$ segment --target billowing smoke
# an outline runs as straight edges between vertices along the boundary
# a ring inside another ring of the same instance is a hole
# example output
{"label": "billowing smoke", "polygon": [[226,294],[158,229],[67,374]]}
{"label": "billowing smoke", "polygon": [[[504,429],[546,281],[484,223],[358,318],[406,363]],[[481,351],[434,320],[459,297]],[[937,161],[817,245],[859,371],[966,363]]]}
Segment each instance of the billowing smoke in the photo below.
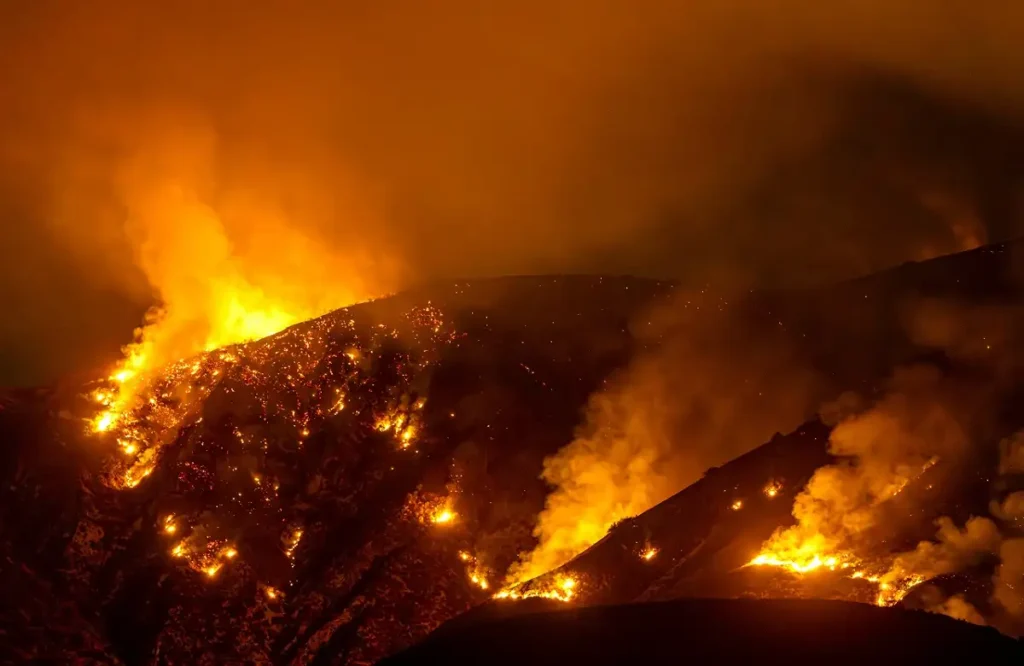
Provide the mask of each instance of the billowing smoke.
{"label": "billowing smoke", "polygon": [[985,625],[986,623],[983,616],[977,608],[965,599],[963,595],[954,595],[929,607],[928,610],[970,623],[978,625]]}
{"label": "billowing smoke", "polygon": [[984,557],[999,552],[1002,536],[996,524],[990,519],[983,517],[971,517],[962,529],[958,528],[950,518],[942,517],[937,521],[938,529],[935,541],[921,542],[914,551],[898,555],[889,571],[882,580],[892,582],[914,577],[929,579],[938,576],[957,572],[976,564]]}
{"label": "billowing smoke", "polygon": [[1024,473],[1024,430],[1009,438],[1002,441],[1000,445],[1000,454],[999,475],[1021,474]]}
{"label": "billowing smoke", "polygon": [[970,440],[965,424],[962,396],[930,365],[897,370],[881,399],[863,411],[849,413],[854,401],[845,396],[836,404],[822,409],[841,419],[833,430],[830,439],[830,452],[841,458],[841,462],[818,469],[794,502],[793,513],[798,523],[776,533],[762,549],[777,559],[801,568],[810,566],[826,557],[850,552],[881,520],[880,508],[938,462],[955,463],[967,450]]}
{"label": "billowing smoke", "polygon": [[1018,628],[1018,633],[1024,633],[1024,538],[1007,539],[999,549],[1000,564],[996,571],[994,582],[995,587],[993,597],[1008,613]]}
{"label": "billowing smoke", "polygon": [[539,544],[510,570],[510,582],[525,581],[559,566],[603,537],[616,521],[636,515],[700,478],[703,472],[753,448],[777,432],[786,432],[798,426],[814,408],[818,378],[808,369],[777,324],[762,328],[740,318],[739,309],[708,293],[682,293],[672,305],[657,310],[633,324],[638,343],[650,348],[591,398],[575,440],[544,462],[543,478],[553,486],[534,532]]}
{"label": "billowing smoke", "polygon": [[[1011,3],[845,2],[702,0],[687,3],[547,1],[449,2],[442,8],[404,0],[355,6],[334,2],[108,2],[87,8],[42,0],[0,8],[0,273],[4,366],[13,380],[32,381],[90,365],[124,341],[146,307],[162,302],[168,319],[168,352],[237,337],[215,332],[240,311],[260,329],[432,277],[556,271],[630,272],[742,286],[755,282],[811,282],[962,248],[1018,230],[1022,39],[1021,9]],[[965,29],[977,47],[962,48]]]}
{"label": "billowing smoke", "polygon": [[[1024,539],[1019,536],[1022,528],[1021,519],[1024,515],[1024,491],[1008,494],[1001,505],[995,500],[992,504],[992,516],[1003,522],[1000,528],[991,518],[973,517],[959,530],[947,516],[938,520],[939,529],[935,541],[921,542],[914,551],[898,555],[884,580],[893,581],[910,578],[923,579],[961,571],[977,564],[986,557],[998,558],[998,562],[993,577],[992,600],[994,607],[987,618],[973,606],[960,597],[954,596],[929,609],[977,624],[989,622],[1009,634],[1024,635]],[[1022,433],[1018,433],[1000,443],[1003,453],[1000,462],[1000,470],[1008,469]]]}

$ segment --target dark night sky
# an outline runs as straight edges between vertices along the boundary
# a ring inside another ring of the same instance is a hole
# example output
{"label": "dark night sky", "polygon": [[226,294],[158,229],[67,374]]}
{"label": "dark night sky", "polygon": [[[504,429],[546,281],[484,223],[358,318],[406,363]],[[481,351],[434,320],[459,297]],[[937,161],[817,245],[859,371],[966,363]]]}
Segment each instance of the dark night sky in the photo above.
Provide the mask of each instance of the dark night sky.
{"label": "dark night sky", "polygon": [[[187,305],[212,277],[243,275],[267,292],[300,299],[319,289],[328,303],[439,277],[556,271],[630,273],[739,286],[827,281],[1020,233],[1024,95],[1024,4],[1008,2],[909,0],[692,0],[688,2],[581,0],[330,2],[191,0],[172,2],[38,0],[2,5],[0,16],[0,383],[34,383],[91,367],[113,354],[154,298]],[[191,202],[184,218],[165,202]]]}

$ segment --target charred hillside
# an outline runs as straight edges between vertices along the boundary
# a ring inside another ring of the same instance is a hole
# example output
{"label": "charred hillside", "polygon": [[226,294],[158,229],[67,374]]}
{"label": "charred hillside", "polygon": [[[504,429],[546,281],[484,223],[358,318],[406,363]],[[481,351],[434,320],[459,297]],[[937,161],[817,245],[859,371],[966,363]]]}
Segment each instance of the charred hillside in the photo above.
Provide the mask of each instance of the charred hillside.
{"label": "charred hillside", "polygon": [[[490,602],[510,564],[534,543],[531,532],[550,488],[539,478],[543,460],[572,441],[588,399],[639,354],[656,352],[661,340],[643,332],[648,313],[676,304],[680,291],[667,284],[630,278],[526,277],[440,285],[337,311],[266,338],[184,360],[144,384],[139,401],[113,413],[110,382],[6,395],[0,413],[4,447],[0,509],[6,595],[2,612],[8,658],[131,663],[369,663],[404,649],[456,615]],[[614,530],[549,580],[570,571],[580,583],[573,596],[583,603],[666,599],[687,596],[776,596],[791,583],[743,566],[761,542],[791,519],[792,500],[816,470],[833,459],[828,450],[830,426],[814,421],[706,474],[700,482]],[[746,334],[784,336],[798,358],[823,376],[822,396],[878,390],[896,365],[937,357],[934,346],[907,331],[905,303],[934,297],[983,304],[1019,302],[1017,246],[1007,244],[904,268],[819,291],[757,293],[715,308]],[[990,497],[969,484],[943,501],[974,507]],[[870,599],[874,589],[853,581],[854,592],[812,591],[802,595]],[[930,515],[913,517],[923,535],[932,531]]]}

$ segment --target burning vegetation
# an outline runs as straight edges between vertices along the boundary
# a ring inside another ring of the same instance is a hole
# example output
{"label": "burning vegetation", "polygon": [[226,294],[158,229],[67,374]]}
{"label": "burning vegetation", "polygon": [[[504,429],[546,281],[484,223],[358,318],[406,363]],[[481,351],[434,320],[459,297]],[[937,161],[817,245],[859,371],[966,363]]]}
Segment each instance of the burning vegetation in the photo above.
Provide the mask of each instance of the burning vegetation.
{"label": "burning vegetation", "polygon": [[[93,511],[76,529],[68,555],[86,571],[101,571],[119,538],[106,513],[136,511],[121,533],[157,548],[189,608],[213,607],[215,598],[248,599],[247,614],[284,613],[308,629],[266,630],[255,654],[300,655],[315,653],[349,630],[374,654],[386,653],[382,636],[395,632],[392,609],[404,595],[430,615],[417,625],[424,631],[477,603],[537,599],[582,604],[670,598],[674,595],[824,596],[923,607],[1009,630],[1018,615],[1020,511],[1021,438],[1008,436],[983,472],[997,481],[973,518],[934,498],[960,492],[950,479],[970,467],[973,442],[983,440],[990,393],[938,366],[908,365],[873,393],[827,406],[828,425],[816,421],[719,467],[717,447],[745,438],[754,444],[779,421],[752,419],[738,425],[728,416],[745,409],[788,416],[807,400],[764,399],[767,387],[739,372],[727,353],[708,355],[709,331],[681,343],[667,331],[634,333],[651,346],[617,374],[595,374],[581,426],[549,436],[532,462],[552,486],[549,493],[522,469],[532,429],[558,380],[564,393],[578,382],[577,365],[555,380],[565,349],[551,350],[543,360],[514,356],[520,344],[506,345],[499,356],[473,338],[489,333],[495,310],[452,316],[449,309],[395,298],[386,317],[363,307],[345,309],[253,342],[211,350],[172,363],[140,382],[135,407],[117,412],[117,373],[89,388],[86,423],[91,448],[107,447]],[[694,370],[687,382],[721,373],[744,386],[743,395],[713,400],[687,388],[665,356]],[[781,362],[762,350],[746,352],[743,369],[770,380]],[[182,610],[163,632],[201,632],[199,611]],[[475,381],[496,355],[501,363],[502,390],[489,392]],[[982,570],[989,591],[948,587],[948,576],[973,575]],[[517,406],[508,385],[535,401]],[[346,599],[339,611],[324,599]],[[677,389],[687,409],[673,406]],[[786,327],[769,311],[771,326]],[[541,329],[545,344],[557,336]],[[359,632],[372,625],[372,640]],[[936,520],[939,530],[920,529]]]}
{"label": "burning vegetation", "polygon": [[[264,530],[283,520],[291,522],[280,534],[280,549],[293,566],[305,532],[300,515],[289,512],[281,499],[282,487],[275,477],[272,447],[298,450],[336,419],[372,420],[372,428],[383,434],[393,434],[399,451],[413,447],[426,399],[410,395],[418,377],[434,363],[441,348],[456,338],[438,309],[428,306],[409,310],[406,331],[380,326],[370,327],[370,336],[358,345],[338,348],[336,340],[353,337],[356,321],[345,318],[345,311],[313,321],[301,331],[293,329],[251,344],[227,347],[175,362],[164,368],[145,368],[144,344],[128,348],[125,360],[92,395],[100,410],[90,421],[90,429],[99,439],[116,444],[103,476],[114,490],[132,491],[162,467],[173,469],[173,482],[183,493],[219,492],[225,498],[223,513],[169,513],[159,522],[163,535],[176,539],[167,552],[210,580],[218,578],[226,565],[236,565],[241,556],[230,535],[238,533],[240,523]],[[235,442],[228,451],[214,447],[200,435],[188,443],[196,455],[191,459],[165,460],[170,455],[166,450],[183,432],[203,424],[205,403],[214,392],[244,393],[255,399],[257,428],[223,422],[215,425]],[[452,497],[417,505],[413,510],[425,521],[442,527],[456,521]],[[393,372],[396,380],[382,406],[358,402],[354,395],[366,395],[365,388],[381,371]],[[236,462],[217,472],[202,460],[225,455]],[[401,338],[414,352],[387,352]],[[347,396],[357,408],[343,413]],[[276,431],[275,441],[265,435]],[[285,386],[274,384],[284,378]]]}

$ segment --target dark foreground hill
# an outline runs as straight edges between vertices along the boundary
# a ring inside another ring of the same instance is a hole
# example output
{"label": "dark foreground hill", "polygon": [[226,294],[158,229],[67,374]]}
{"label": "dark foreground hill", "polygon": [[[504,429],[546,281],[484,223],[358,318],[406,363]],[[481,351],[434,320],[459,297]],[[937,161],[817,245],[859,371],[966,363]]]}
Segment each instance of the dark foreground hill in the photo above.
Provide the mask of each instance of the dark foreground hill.
{"label": "dark foreground hill", "polygon": [[978,627],[938,615],[898,609],[881,609],[862,604],[828,601],[691,599],[677,601],[570,609],[532,608],[533,612],[505,613],[471,620],[467,617],[443,626],[422,643],[381,663],[391,666],[422,664],[585,664],[589,665],[711,663],[748,664],[809,663],[863,665],[868,664],[948,663],[1020,664],[1024,657],[1024,645],[989,628]]}
{"label": "dark foreground hill", "polygon": [[[249,663],[370,663],[411,645],[454,616],[489,602],[505,570],[532,542],[531,531],[548,489],[539,477],[543,459],[571,441],[587,400],[613,373],[659,342],[637,333],[636,321],[675,298],[671,285],[632,278],[549,277],[491,280],[442,285],[340,310],[268,338],[182,361],[154,383],[138,408],[103,434],[86,432],[97,411],[83,386],[8,394],[0,406],[0,543],[6,595],[0,600],[1,658],[65,663],[192,664]],[[570,565],[587,579],[580,604],[698,596],[774,595],[783,592],[776,581],[733,571],[767,534],[789,520],[790,500],[815,468],[828,461],[826,426],[814,421],[708,474],[701,482],[616,530]],[[931,353],[908,336],[900,318],[905,301],[936,296],[983,304],[1020,302],[1017,246],[994,246],[818,291],[757,294],[731,305],[730,323],[751,335],[785,335],[803,359],[830,379],[829,391],[871,388],[897,365]],[[752,501],[747,511],[733,512],[722,502],[723,488],[755,495],[768,477],[786,479],[779,501]],[[645,540],[655,539],[663,553],[650,563],[638,561],[634,548]]]}

